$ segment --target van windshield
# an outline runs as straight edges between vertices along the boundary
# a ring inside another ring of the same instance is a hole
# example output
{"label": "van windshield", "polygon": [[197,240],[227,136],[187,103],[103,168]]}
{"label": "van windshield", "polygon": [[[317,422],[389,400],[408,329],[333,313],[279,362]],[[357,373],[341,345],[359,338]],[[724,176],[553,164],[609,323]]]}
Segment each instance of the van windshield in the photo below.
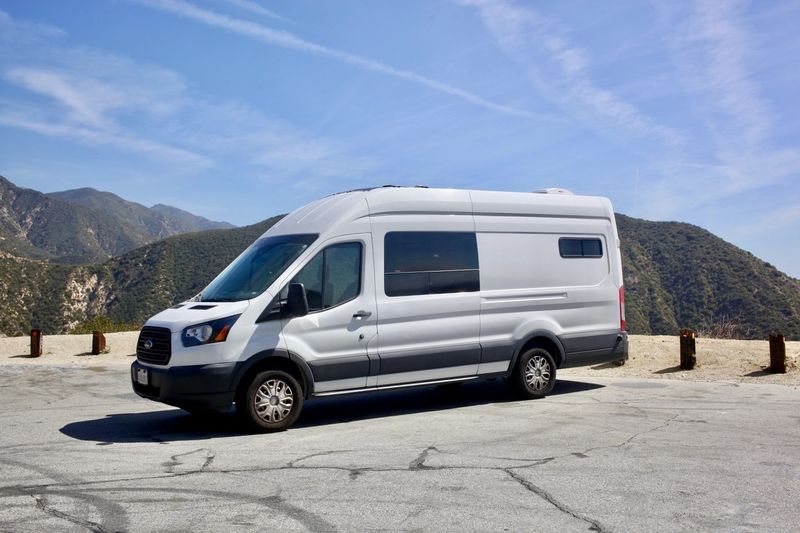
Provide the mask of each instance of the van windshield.
{"label": "van windshield", "polygon": [[262,238],[257,241],[234,261],[230,266],[213,280],[201,293],[200,300],[209,302],[236,301],[251,299],[264,292],[293,261],[315,241],[318,235],[314,234],[297,234]]}

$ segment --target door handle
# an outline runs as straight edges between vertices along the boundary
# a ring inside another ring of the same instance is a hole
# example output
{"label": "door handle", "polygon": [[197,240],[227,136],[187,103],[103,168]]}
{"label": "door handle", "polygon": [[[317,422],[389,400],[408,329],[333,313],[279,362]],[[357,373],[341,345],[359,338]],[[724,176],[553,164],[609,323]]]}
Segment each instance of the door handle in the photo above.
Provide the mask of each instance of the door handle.
{"label": "door handle", "polygon": [[372,313],[368,311],[361,310],[352,315],[354,319],[360,320],[367,317],[371,316]]}

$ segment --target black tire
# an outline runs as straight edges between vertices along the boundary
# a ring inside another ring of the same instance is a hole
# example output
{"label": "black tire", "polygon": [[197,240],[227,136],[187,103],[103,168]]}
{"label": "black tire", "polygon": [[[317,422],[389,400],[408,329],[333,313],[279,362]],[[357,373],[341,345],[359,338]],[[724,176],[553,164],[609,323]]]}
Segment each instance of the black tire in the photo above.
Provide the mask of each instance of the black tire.
{"label": "black tire", "polygon": [[301,386],[295,378],[286,372],[278,370],[268,370],[257,373],[248,383],[243,383],[237,396],[236,407],[237,414],[249,429],[258,432],[270,432],[283,431],[292,425],[299,417],[303,404],[303,391]]}
{"label": "black tire", "polygon": [[552,391],[556,380],[556,365],[553,357],[547,349],[540,347],[535,347],[526,351],[520,356],[512,376],[511,381],[523,398],[532,399],[543,398]]}

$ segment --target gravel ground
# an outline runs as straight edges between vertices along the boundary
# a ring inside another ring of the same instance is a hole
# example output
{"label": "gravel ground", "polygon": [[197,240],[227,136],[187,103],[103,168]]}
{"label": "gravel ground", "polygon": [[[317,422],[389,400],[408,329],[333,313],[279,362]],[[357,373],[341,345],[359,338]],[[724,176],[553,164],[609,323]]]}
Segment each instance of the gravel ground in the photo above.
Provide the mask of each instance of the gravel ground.
{"label": "gravel ground", "polygon": [[[679,341],[677,336],[651,336],[631,335],[630,340],[630,358],[626,365],[619,367],[609,364],[585,368],[561,370],[558,376],[565,377],[581,375],[586,376],[652,378],[710,381],[720,380],[753,383],[769,383],[800,386],[800,342],[787,342],[787,373],[779,376],[764,371],[769,363],[769,349],[767,341],[748,341],[698,338],[696,344],[698,365],[691,371],[679,370]],[[44,354],[37,358],[29,358],[29,337],[0,338],[0,364],[65,365],[127,365],[133,360],[138,332],[106,333],[108,353],[95,356],[89,355],[92,335],[45,335],[43,347]]]}

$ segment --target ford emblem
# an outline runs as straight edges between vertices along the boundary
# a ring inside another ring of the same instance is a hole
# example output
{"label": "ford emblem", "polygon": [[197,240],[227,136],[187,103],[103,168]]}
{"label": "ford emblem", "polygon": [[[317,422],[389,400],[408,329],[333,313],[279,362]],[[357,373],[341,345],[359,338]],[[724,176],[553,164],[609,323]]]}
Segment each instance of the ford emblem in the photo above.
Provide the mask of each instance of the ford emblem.
{"label": "ford emblem", "polygon": [[153,341],[151,339],[147,339],[143,344],[143,348],[147,349],[148,350],[152,349],[154,345]]}

